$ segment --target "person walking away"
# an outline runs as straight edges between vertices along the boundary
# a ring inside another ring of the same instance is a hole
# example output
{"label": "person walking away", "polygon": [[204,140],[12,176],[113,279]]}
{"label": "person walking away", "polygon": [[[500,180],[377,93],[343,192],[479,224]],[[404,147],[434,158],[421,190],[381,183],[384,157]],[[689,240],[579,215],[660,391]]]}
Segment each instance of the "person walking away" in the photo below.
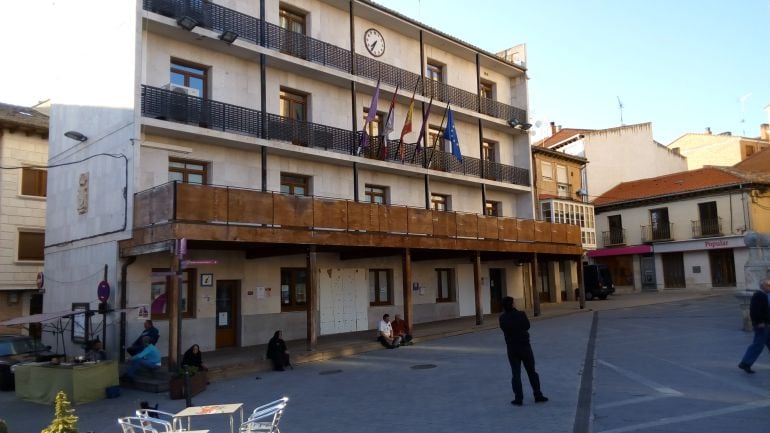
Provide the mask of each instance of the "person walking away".
{"label": "person walking away", "polygon": [[751,367],[762,352],[763,346],[767,346],[770,351],[770,304],[768,300],[768,293],[770,293],[770,279],[765,279],[760,282],[759,289],[752,296],[750,303],[750,317],[754,333],[754,337],[752,342],[746,350],[744,355],[738,367],[747,373],[751,374],[756,373]]}
{"label": "person walking away", "polygon": [[508,296],[503,299],[504,312],[499,319],[499,325],[504,334],[508,358],[512,373],[511,381],[514,397],[510,404],[518,406],[523,405],[523,394],[521,378],[521,365],[523,362],[534,396],[535,403],[541,403],[549,401],[541,392],[539,376],[535,369],[535,361],[533,352],[531,348],[529,335],[530,323],[525,313],[516,309],[512,297]]}

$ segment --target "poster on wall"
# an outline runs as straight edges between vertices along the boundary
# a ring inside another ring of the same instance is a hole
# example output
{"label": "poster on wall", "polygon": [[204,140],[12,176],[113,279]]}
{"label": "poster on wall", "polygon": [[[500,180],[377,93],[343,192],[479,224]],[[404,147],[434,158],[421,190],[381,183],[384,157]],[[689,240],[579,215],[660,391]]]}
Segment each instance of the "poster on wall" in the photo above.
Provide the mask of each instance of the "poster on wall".
{"label": "poster on wall", "polygon": [[256,295],[257,299],[265,299],[266,296],[265,289],[264,287],[257,287],[256,290]]}
{"label": "poster on wall", "polygon": [[80,344],[86,343],[88,339],[89,325],[88,315],[89,311],[89,303],[72,303],[72,309],[73,313],[72,318],[71,339],[73,343]]}
{"label": "poster on wall", "polygon": [[149,311],[150,312],[149,304],[142,304],[138,306],[137,311],[137,315],[136,319],[142,321],[150,319]]}
{"label": "poster on wall", "polygon": [[229,317],[227,312],[220,312],[218,315],[218,326],[223,327],[224,327],[228,326],[229,322]]}

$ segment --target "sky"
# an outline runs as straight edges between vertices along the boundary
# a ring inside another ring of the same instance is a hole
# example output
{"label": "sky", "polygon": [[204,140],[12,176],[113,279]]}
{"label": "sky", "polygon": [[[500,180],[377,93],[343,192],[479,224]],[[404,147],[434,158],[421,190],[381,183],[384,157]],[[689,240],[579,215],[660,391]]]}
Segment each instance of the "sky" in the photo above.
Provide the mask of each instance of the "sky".
{"label": "sky", "polygon": [[[729,131],[736,135],[755,137],[759,135],[759,124],[768,123],[767,107],[770,103],[770,3],[766,0],[378,0],[380,4],[492,53],[523,43],[527,44],[527,58],[530,123],[542,125],[533,129],[534,138],[541,138],[549,129],[549,121],[567,128],[601,129],[621,126],[618,97],[623,105],[622,124],[652,122],[654,139],[666,145],[687,132],[701,133],[709,126],[714,133]],[[52,67],[88,67],[64,58],[64,53],[50,53],[46,46],[52,35],[49,31],[54,18],[49,11],[51,4],[76,0],[28,0],[6,2],[3,6],[4,21],[0,33],[4,64],[0,69],[0,102],[31,106],[52,96]]]}

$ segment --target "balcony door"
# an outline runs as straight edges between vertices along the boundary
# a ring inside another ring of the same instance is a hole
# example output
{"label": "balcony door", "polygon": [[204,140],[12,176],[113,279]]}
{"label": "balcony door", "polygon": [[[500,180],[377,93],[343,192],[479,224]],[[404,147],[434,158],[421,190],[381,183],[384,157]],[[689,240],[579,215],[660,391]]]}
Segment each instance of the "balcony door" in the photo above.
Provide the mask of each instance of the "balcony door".
{"label": "balcony door", "polygon": [[623,234],[622,219],[621,215],[612,215],[608,217],[610,245],[623,245],[624,243]]}
{"label": "balcony door", "polygon": [[668,212],[667,208],[650,209],[650,222],[652,234],[652,240],[665,240],[671,238]]}
{"label": "balcony door", "polygon": [[700,234],[704,236],[711,235],[715,235],[719,234],[719,227],[716,201],[711,201],[713,202],[699,203],[698,205],[701,230]]}

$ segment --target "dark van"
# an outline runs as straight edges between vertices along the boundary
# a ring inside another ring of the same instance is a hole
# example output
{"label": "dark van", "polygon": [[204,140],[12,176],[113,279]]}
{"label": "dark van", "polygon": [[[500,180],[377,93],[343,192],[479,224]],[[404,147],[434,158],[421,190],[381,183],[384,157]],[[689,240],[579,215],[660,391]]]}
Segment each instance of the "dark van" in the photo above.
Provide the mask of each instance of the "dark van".
{"label": "dark van", "polygon": [[607,298],[609,294],[614,293],[615,289],[612,280],[609,269],[607,265],[599,264],[583,265],[583,278],[585,290],[585,296],[586,300],[591,300],[598,297],[598,298],[603,300]]}

